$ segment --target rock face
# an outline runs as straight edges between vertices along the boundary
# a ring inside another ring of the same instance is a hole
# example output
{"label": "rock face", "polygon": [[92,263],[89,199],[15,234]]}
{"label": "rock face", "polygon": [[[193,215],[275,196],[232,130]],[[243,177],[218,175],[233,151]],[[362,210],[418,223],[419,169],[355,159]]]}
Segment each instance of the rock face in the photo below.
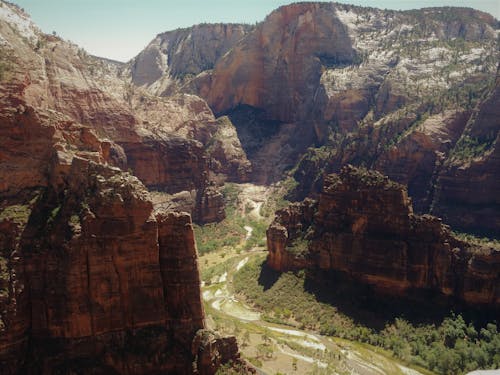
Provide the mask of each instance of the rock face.
{"label": "rock face", "polygon": [[337,65],[350,64],[354,61],[355,55],[350,38],[344,26],[335,15],[330,4],[302,3],[283,7],[273,12],[246,38],[239,43],[222,59],[216,64],[206,100],[216,113],[224,112],[240,104],[244,104],[265,109],[269,118],[286,122],[294,121],[305,115],[311,106],[315,92],[321,77],[321,67],[325,64]]}
{"label": "rock face", "polygon": [[[191,366],[196,357],[190,348],[198,330],[204,328],[204,314],[200,294],[197,256],[190,216],[184,213],[162,213],[155,215],[147,190],[138,179],[117,169],[74,156],[68,175],[63,178],[64,184],[57,183],[60,179],[54,176],[48,188],[40,191],[30,205],[5,207],[0,213],[2,232],[2,279],[0,355],[5,374],[29,373],[70,373],[77,370],[84,373],[142,374],[163,372],[172,373],[192,373],[199,370]],[[213,366],[202,370],[207,374],[214,373],[220,364],[237,358],[237,345],[227,353],[225,340],[220,340],[206,349],[207,353],[221,351],[225,353]]]}
{"label": "rock face", "polygon": [[192,353],[195,357],[196,364],[194,373],[198,375],[209,375],[214,374],[221,365],[230,361],[237,367],[239,373],[255,374],[256,370],[240,359],[237,345],[235,337],[221,337],[208,330],[199,330],[193,342],[192,349]]}
{"label": "rock face", "polygon": [[[157,353],[163,345],[167,345],[168,330],[164,322],[169,317],[165,310],[164,284],[158,254],[168,249],[160,250],[158,221],[151,217],[152,206],[147,197],[147,192],[136,178],[83,159],[74,158],[66,189],[62,191],[49,189],[40,200],[40,205],[34,209],[33,224],[25,232],[22,252],[26,262],[27,284],[30,290],[31,320],[31,336],[35,343],[31,349],[32,360],[27,362],[28,368],[38,363],[45,374],[60,368],[68,372],[80,361],[96,357],[95,362],[87,365],[86,371],[112,369],[119,373],[135,372],[146,373],[157,368],[168,369],[168,363],[162,363]],[[203,327],[199,316],[193,318],[194,331]],[[54,355],[46,350],[57,344],[62,355]],[[135,363],[145,353],[151,357],[140,365]],[[129,355],[118,354],[120,349],[130,351]]]}
{"label": "rock face", "polygon": [[[321,126],[317,129],[320,138],[327,134],[325,125],[336,125],[345,131],[353,129],[371,111],[379,118],[436,92],[449,90],[466,77],[481,76],[480,72],[465,72],[466,66],[457,60],[458,65],[446,71],[432,67],[438,59],[440,65],[455,58],[452,52],[456,47],[452,41],[458,38],[485,51],[482,58],[467,47],[461,50],[461,54],[470,56],[471,61],[486,68],[483,72],[494,73],[488,56],[495,56],[495,19],[484,13],[464,8],[438,8],[404,12],[397,12],[327,3],[301,3],[281,7],[272,13],[217,61],[212,72],[203,72],[184,88],[195,89],[200,96],[204,97],[216,113],[223,113],[241,104],[253,106],[266,111],[268,118],[285,122],[299,121],[316,122]],[[429,69],[438,75],[438,79],[430,80]]]}
{"label": "rock face", "polygon": [[[89,56],[74,46],[55,37],[43,35],[22,11],[11,4],[0,2],[0,220],[0,361],[2,374],[111,374],[196,373],[213,374],[221,363],[238,359],[236,344],[229,338],[201,343],[195,339],[204,326],[204,314],[200,294],[197,259],[190,214],[155,210],[148,190],[138,178],[124,171],[135,168],[145,181],[168,191],[195,190],[194,210],[200,219],[219,220],[223,215],[221,196],[209,182],[206,157],[199,142],[186,136],[157,132],[131,111],[134,92],[125,98],[126,85],[113,75],[117,66]],[[138,153],[149,148],[153,149],[151,159],[164,167],[166,171],[155,170],[152,177],[141,169]],[[207,114],[197,112],[186,119],[179,116],[176,121],[184,125],[183,133],[198,119],[213,115],[209,109]],[[205,369],[203,360],[196,366],[201,351],[208,358],[219,358]],[[179,107],[202,102],[188,99],[175,101]]]}
{"label": "rock face", "polygon": [[217,119],[217,130],[209,142],[208,150],[211,157],[211,170],[222,175],[226,175],[229,180],[243,182],[247,181],[252,171],[252,166],[243,148],[236,130],[228,117],[224,116]]}
{"label": "rock face", "polygon": [[128,64],[133,83],[139,86],[148,86],[157,94],[174,91],[176,87],[180,85],[185,77],[191,77],[205,71],[213,68],[217,60],[250,31],[252,27],[248,25],[230,24],[201,24],[190,28],[180,29],[160,34],[136,57]]}
{"label": "rock face", "polygon": [[500,249],[475,245],[457,239],[439,219],[428,215],[420,216],[414,214],[405,188],[378,173],[346,166],[339,175],[330,175],[326,178],[316,209],[314,202],[307,200],[278,212],[267,233],[269,250],[268,263],[274,270],[283,271],[305,268],[311,270],[333,270],[347,275],[351,278],[368,284],[382,293],[415,299],[424,292],[432,292],[453,300],[476,306],[483,306],[495,309],[500,308],[500,295],[498,273],[500,262]]}
{"label": "rock face", "polygon": [[500,169],[500,70],[498,71],[494,88],[476,110],[451,155],[440,172],[437,181],[437,189],[433,206],[433,213],[443,218],[447,223],[464,230],[470,230],[483,234],[488,234],[500,237],[500,186],[498,179]]}
{"label": "rock face", "polygon": [[[2,3],[8,15],[1,19],[2,51],[0,55],[3,79],[0,83],[6,95],[2,97],[2,137],[9,141],[1,145],[7,150],[5,160],[0,167],[9,172],[9,179],[0,182],[0,189],[14,194],[25,185],[46,185],[46,167],[52,155],[53,145],[57,145],[59,157],[68,152],[79,142],[78,152],[94,153],[92,160],[109,163],[136,174],[149,188],[160,189],[169,193],[196,190],[192,213],[195,221],[204,222],[214,219],[219,220],[224,214],[201,217],[206,208],[196,205],[215,193],[203,190],[210,185],[208,156],[205,146],[216,131],[216,121],[212,112],[203,99],[190,95],[179,95],[168,99],[154,97],[125,82],[118,74],[124,66],[90,56],[76,46],[55,37],[42,34],[21,11]],[[224,211],[221,199],[211,201],[209,205],[222,204],[216,211]],[[16,29],[24,22],[28,24],[26,31]],[[37,155],[28,159],[23,161],[24,155]],[[23,163],[30,168],[18,168]],[[143,161],[151,159],[151,165]]]}
{"label": "rock face", "polygon": [[[312,192],[319,193],[321,174],[337,172],[346,164],[362,165],[378,170],[408,187],[416,212],[437,214],[461,230],[496,236],[499,232],[497,191],[493,176],[497,174],[496,142],[498,123],[495,110],[498,99],[494,86],[499,61],[497,32],[498,24],[492,16],[468,8],[432,8],[402,12],[327,3],[301,3],[282,7],[274,11],[258,26],[246,29],[233,25],[225,31],[210,24],[160,35],[130,65],[126,73],[152,94],[180,92],[200,95],[216,114],[226,114],[230,117],[241,108],[251,108],[262,114],[262,124],[269,125],[271,135],[260,140],[261,132],[249,117],[243,127],[233,121],[252,170],[248,171],[246,164],[224,163],[225,153],[217,152],[213,168],[221,172],[220,166],[229,165],[231,171],[246,171],[241,181],[249,179],[257,183],[272,183],[282,178],[284,171],[291,169],[309,146],[321,146],[329,150],[328,157],[308,163],[308,153],[295,174],[299,185],[293,195],[302,199]],[[196,33],[204,27],[207,35],[212,35],[214,53],[208,54],[205,48],[198,48],[199,55],[192,50],[202,38]],[[471,150],[473,157],[457,157],[465,148]],[[289,155],[279,161],[278,155]]]}
{"label": "rock face", "polygon": [[442,166],[450,152],[462,134],[470,114],[466,112],[446,111],[442,114],[431,116],[424,120],[395,146],[389,148],[380,155],[375,164],[377,170],[384,172],[392,179],[407,186],[408,191],[414,202],[414,208],[419,212],[429,212],[434,196],[434,187],[436,183],[436,175]]}

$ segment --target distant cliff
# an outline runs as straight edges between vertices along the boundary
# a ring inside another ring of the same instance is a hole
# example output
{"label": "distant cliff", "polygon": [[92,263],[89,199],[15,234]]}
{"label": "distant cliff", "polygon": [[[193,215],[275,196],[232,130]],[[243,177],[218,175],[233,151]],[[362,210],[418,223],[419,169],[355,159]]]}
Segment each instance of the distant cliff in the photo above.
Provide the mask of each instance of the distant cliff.
{"label": "distant cliff", "polygon": [[[262,159],[282,172],[304,157],[293,175],[299,184],[292,197],[300,200],[312,192],[318,194],[322,172],[337,172],[346,164],[361,165],[378,170],[408,187],[416,212],[436,214],[458,229],[496,237],[500,232],[499,186],[495,178],[499,170],[498,154],[499,118],[495,111],[498,106],[498,21],[488,14],[468,8],[443,7],[400,12],[340,4],[315,2],[292,4],[278,8],[252,29],[230,24],[227,29],[206,25],[164,34],[155,39],[133,62],[135,69],[143,71],[148,78],[147,89],[154,93],[167,82],[172,91],[162,91],[165,96],[176,91],[200,95],[216,114],[232,114],[244,106],[254,108],[264,120],[260,125],[249,118],[240,125],[239,136],[256,135],[243,148],[252,149],[253,155],[249,155],[255,182],[265,181],[264,173],[271,174]],[[216,34],[213,42],[225,44],[225,53],[214,59],[204,57],[204,48],[199,49],[201,55],[193,54],[193,47],[201,38],[194,35],[204,27],[209,35]],[[155,75],[146,74],[153,52],[170,63]],[[278,130],[264,140],[257,139],[262,129],[276,122]],[[185,71],[171,68],[178,61],[185,61]],[[290,122],[295,128],[291,137],[284,129]],[[307,150],[307,146],[322,147],[317,153]],[[251,148],[256,144],[261,148],[255,151]],[[172,47],[177,48],[172,58]]]}

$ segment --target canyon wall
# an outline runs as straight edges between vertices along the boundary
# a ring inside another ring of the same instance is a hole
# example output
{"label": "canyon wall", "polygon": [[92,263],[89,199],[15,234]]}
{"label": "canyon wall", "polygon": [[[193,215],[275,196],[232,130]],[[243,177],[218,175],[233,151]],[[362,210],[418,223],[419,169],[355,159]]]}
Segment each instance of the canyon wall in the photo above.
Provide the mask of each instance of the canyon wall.
{"label": "canyon wall", "polygon": [[[0,356],[4,374],[42,374],[82,372],[91,373],[146,374],[160,372],[185,374],[192,373],[214,374],[221,363],[239,359],[238,350],[233,338],[219,338],[200,342],[198,331],[204,328],[204,315],[200,292],[200,284],[194,235],[190,217],[187,213],[155,212],[147,190],[137,178],[116,168],[74,156],[67,175],[59,175],[61,168],[52,168],[48,187],[31,191],[31,200],[2,207],[0,214],[1,241]],[[203,364],[207,357],[219,359],[208,367]]]}
{"label": "canyon wall", "polygon": [[500,171],[500,69],[498,70],[494,88],[485,95],[485,99],[479,104],[472,115],[462,136],[438,175],[436,185],[436,192],[432,212],[441,217],[448,223],[454,227],[473,231],[478,233],[500,237],[500,186],[498,178]]}
{"label": "canyon wall", "polygon": [[155,39],[128,64],[129,73],[133,83],[139,86],[145,86],[157,94],[166,94],[174,92],[185,80],[213,68],[216,62],[241,39],[253,29],[251,25],[235,24],[200,24],[192,27],[170,31],[157,35]]}
{"label": "canyon wall", "polygon": [[[328,3],[299,3],[278,8],[254,27],[205,25],[161,34],[127,67],[125,75],[151,93],[168,96],[174,93],[190,93],[204,98],[213,112],[235,118],[248,107],[263,118],[258,124],[249,117],[237,124],[237,135],[244,146],[232,155],[246,155],[252,164],[229,162],[232,181],[276,182],[306,154],[293,175],[299,184],[290,197],[300,199],[319,192],[323,172],[338,172],[346,163],[376,169],[408,187],[416,212],[436,214],[459,230],[497,237],[499,229],[496,173],[498,169],[497,142],[499,123],[495,112],[498,102],[498,23],[491,15],[468,8],[428,8],[403,12]],[[208,44],[215,52],[208,54],[206,48],[193,49],[203,40],[198,33],[203,29],[212,39]],[[214,169],[227,164],[222,153],[215,153]],[[309,146],[319,148],[318,152],[306,150]],[[261,130],[268,125],[269,134]],[[260,140],[260,133],[268,135]]]}
{"label": "canyon wall", "polygon": [[[221,337],[205,330],[194,234],[190,214],[167,211],[155,207],[145,184],[130,172],[136,173],[150,185],[168,191],[195,190],[193,211],[200,221],[219,221],[224,214],[221,195],[209,180],[207,157],[200,143],[186,133],[207,120],[214,122],[214,116],[201,99],[182,98],[158,105],[185,109],[171,122],[182,125],[182,130],[162,133],[133,112],[133,101],[141,95],[130,91],[117,74],[120,65],[90,56],[76,46],[55,36],[44,35],[18,7],[1,1],[0,6],[0,209],[0,358],[2,374],[151,374],[155,373],[214,374],[222,363],[240,360],[235,339]],[[148,163],[140,164],[138,155],[145,150],[152,150],[146,157],[162,166],[150,173]],[[200,103],[199,111],[191,114],[187,108]]]}
{"label": "canyon wall", "polygon": [[498,273],[500,262],[500,250],[496,244],[476,244],[457,239],[440,219],[429,215],[415,215],[405,188],[378,173],[347,166],[337,175],[326,176],[318,202],[307,200],[277,212],[276,218],[267,231],[269,255],[268,263],[271,268],[280,271],[307,269],[314,275],[314,270],[331,270],[340,272],[355,280],[368,284],[381,293],[416,299],[428,292],[443,296],[445,300],[496,309],[500,308],[500,295]]}

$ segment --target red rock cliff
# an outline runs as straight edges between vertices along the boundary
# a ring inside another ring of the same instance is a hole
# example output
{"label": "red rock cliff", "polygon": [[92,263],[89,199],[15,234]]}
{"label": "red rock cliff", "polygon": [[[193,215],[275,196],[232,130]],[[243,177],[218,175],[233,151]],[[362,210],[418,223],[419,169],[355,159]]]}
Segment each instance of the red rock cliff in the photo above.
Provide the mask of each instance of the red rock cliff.
{"label": "red rock cliff", "polygon": [[[0,283],[3,292],[0,299],[1,315],[0,356],[5,374],[43,374],[80,372],[88,373],[148,374],[161,372],[185,374],[199,372],[213,374],[221,363],[238,358],[236,345],[217,364],[204,368],[202,362],[194,367],[199,353],[193,353],[192,343],[200,329],[204,328],[204,314],[200,294],[197,256],[190,216],[184,213],[154,213],[153,205],[143,184],[135,177],[120,170],[74,156],[68,175],[54,177],[60,170],[54,167],[49,187],[35,192],[30,204],[6,206],[0,212],[2,277]],[[226,339],[219,339],[216,343],[208,342],[209,347],[196,349],[210,356],[229,345]]]}
{"label": "red rock cliff", "polygon": [[[193,344],[198,331],[204,327],[196,254],[190,216],[186,214],[155,213],[147,189],[139,179],[122,171],[129,167],[122,144],[143,142],[143,149],[151,146],[146,141],[151,135],[156,148],[169,155],[162,147],[175,137],[158,135],[137,126],[139,121],[132,115],[123,100],[109,90],[117,81],[103,74],[109,88],[89,70],[105,68],[101,63],[91,69],[88,64],[97,61],[68,43],[31,29],[32,39],[26,39],[2,18],[0,22],[2,38],[1,63],[8,62],[0,77],[0,302],[0,361],[2,374],[105,373],[135,374],[168,373],[215,373],[219,364],[237,356],[237,346],[226,339]],[[189,145],[197,141],[185,139],[177,144],[179,184],[172,189],[192,188],[190,176],[195,176],[204,193],[199,194],[200,214],[215,217],[217,193],[209,185],[203,157],[189,150]],[[210,358],[220,351],[219,361],[204,368],[199,352]],[[2,3],[13,17],[27,19],[15,6]],[[174,184],[175,176],[169,175],[170,180],[161,183]]]}
{"label": "red rock cliff", "polygon": [[369,284],[383,293],[413,298],[415,291],[433,291],[453,299],[461,300],[468,304],[500,308],[500,294],[498,272],[500,265],[500,249],[466,243],[454,237],[448,227],[444,226],[438,218],[427,215],[419,216],[414,214],[405,188],[376,173],[348,166],[343,168],[339,175],[330,175],[325,180],[315,214],[311,213],[312,201],[293,205],[279,212],[267,232],[269,253],[268,264],[276,270],[283,271],[302,268],[339,271],[354,279]]}

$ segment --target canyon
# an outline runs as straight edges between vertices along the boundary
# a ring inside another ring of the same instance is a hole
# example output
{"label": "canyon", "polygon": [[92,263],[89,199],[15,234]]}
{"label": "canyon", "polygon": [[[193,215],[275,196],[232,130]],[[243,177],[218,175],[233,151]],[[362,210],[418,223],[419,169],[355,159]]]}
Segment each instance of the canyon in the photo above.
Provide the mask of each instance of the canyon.
{"label": "canyon", "polygon": [[[398,12],[330,3],[298,3],[278,8],[256,26],[226,25],[199,26],[158,35],[139,56],[128,64],[124,72],[149,92],[167,96],[177,91],[202,97],[216,115],[227,115],[234,124],[250,165],[247,175],[254,181],[267,184],[279,181],[287,171],[292,170],[298,185],[288,198],[297,201],[320,192],[322,172],[333,173],[348,163],[374,169],[407,186],[417,212],[435,214],[461,231],[497,237],[499,228],[498,183],[496,183],[499,118],[496,109],[499,88],[497,22],[492,16],[469,8],[428,8],[417,11]],[[209,29],[213,52],[209,54],[206,48],[194,48],[206,41],[199,32],[203,28]]]}
{"label": "canyon", "polygon": [[242,358],[235,338],[210,331],[201,293],[197,246],[193,228],[212,228],[235,218],[233,211],[224,209],[236,185],[246,187],[238,193],[240,217],[252,216],[240,241],[251,243],[257,227],[275,215],[262,210],[281,208],[267,230],[267,266],[280,272],[307,270],[307,277],[318,284],[327,283],[332,272],[369,286],[378,294],[418,301],[430,297],[440,305],[498,311],[500,307],[500,252],[497,243],[464,239],[450,229],[498,239],[500,232],[500,145],[498,21],[486,13],[466,8],[432,8],[402,12],[330,3],[300,3],[279,7],[258,24],[203,24],[158,34],[131,62],[121,63],[97,57],[55,35],[45,35],[19,6],[0,0],[0,360],[4,374],[109,374],[213,374],[223,366],[236,366],[241,373],[257,371]]}

